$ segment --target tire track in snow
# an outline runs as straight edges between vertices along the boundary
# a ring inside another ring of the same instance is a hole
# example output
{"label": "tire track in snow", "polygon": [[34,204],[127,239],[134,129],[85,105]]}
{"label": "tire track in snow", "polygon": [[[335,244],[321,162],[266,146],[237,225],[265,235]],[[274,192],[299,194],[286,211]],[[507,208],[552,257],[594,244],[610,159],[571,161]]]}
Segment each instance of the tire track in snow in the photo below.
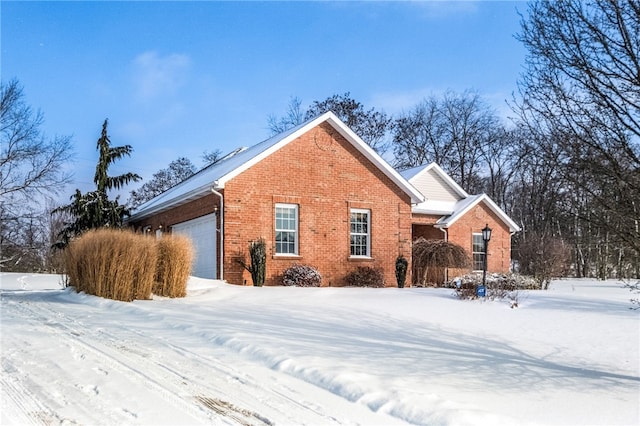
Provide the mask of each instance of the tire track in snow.
{"label": "tire track in snow", "polygon": [[[195,400],[211,410],[211,404],[202,401],[221,400],[223,406],[235,407],[242,413],[251,412],[245,415],[246,419],[242,419],[241,424],[273,424],[270,420],[263,415],[254,411],[261,408],[256,406],[256,401],[268,406],[271,411],[277,411],[277,418],[284,419],[287,423],[296,424],[302,419],[314,418],[312,422],[327,425],[333,424],[338,425],[343,423],[323,410],[317,403],[306,400],[305,396],[278,381],[276,373],[269,369],[265,369],[270,374],[268,386],[244,372],[240,372],[231,365],[212,358],[203,356],[193,351],[131,328],[119,330],[134,336],[131,340],[123,341],[121,334],[117,336],[102,329],[91,331],[101,335],[100,341],[113,347],[134,362],[132,355],[144,358],[144,364],[146,368],[152,363],[156,369],[164,373],[164,380],[171,381],[188,389]],[[218,372],[214,375],[215,379],[223,378],[228,382],[233,382],[238,389],[236,394],[224,396],[243,407],[253,407],[253,412],[232,403],[210,396],[214,394],[220,394],[220,388],[211,385],[216,381],[202,384],[202,380],[194,377],[186,377],[183,372],[188,361],[193,367],[185,370],[192,372],[197,371]],[[152,340],[154,347],[164,347],[180,355],[182,363],[174,369],[164,362],[153,359],[139,343]],[[63,313],[42,307],[65,323],[73,323],[80,329],[86,328],[82,323]],[[229,417],[235,418],[238,414],[229,412]],[[306,386],[316,387],[305,382],[301,382]]]}
{"label": "tire track in snow", "polygon": [[[11,306],[17,310],[22,311],[23,315],[33,320],[37,320],[43,325],[50,327],[51,332],[56,333],[73,350],[79,353],[86,351],[100,359],[106,365],[124,375],[134,382],[158,395],[165,401],[204,424],[219,423],[226,420],[213,412],[193,403],[193,398],[189,395],[183,396],[181,391],[177,389],[175,383],[169,382],[169,385],[158,375],[148,371],[148,366],[137,360],[133,361],[124,351],[117,352],[114,356],[113,349],[81,330],[67,325],[53,319],[75,322],[72,318],[67,317],[43,305],[46,302],[39,302],[37,311],[26,302],[11,303]],[[122,357],[133,362],[122,362]],[[131,422],[130,417],[126,422]]]}
{"label": "tire track in snow", "polygon": [[[14,376],[20,373],[19,371],[8,359],[2,358],[2,376],[0,380],[0,385],[3,415],[14,420],[19,424],[24,425],[46,425],[50,424],[45,418],[53,416],[54,411],[38,399],[33,393],[29,391],[29,386],[24,386],[25,376],[19,380]],[[7,404],[6,401],[10,401],[14,404]]]}
{"label": "tire track in snow", "polygon": [[[130,423],[131,417],[103,405],[92,404],[88,407],[83,404],[77,406],[77,402],[68,399],[80,389],[83,393],[92,392],[88,387],[83,387],[74,381],[70,382],[61,381],[56,374],[55,365],[39,355],[40,348],[32,346],[29,341],[19,334],[3,332],[2,376],[0,382],[3,397],[2,402],[3,418],[10,419],[17,424],[51,425],[56,424],[72,425],[82,423],[77,420],[61,414],[67,406],[75,405],[74,410],[96,420],[96,424],[110,425]],[[24,302],[2,303],[4,317],[14,317],[17,311],[22,325],[27,325],[30,330],[43,325],[41,318],[34,316],[32,309],[25,309]],[[56,393],[48,393],[42,385],[46,386],[50,383],[56,383]],[[66,348],[70,348],[68,339],[64,339],[61,344]]]}
{"label": "tire track in snow", "polygon": [[[95,329],[88,333],[83,332],[87,328],[74,318],[45,306],[46,302],[40,301],[37,310],[23,306],[55,330],[62,332],[77,343],[107,360],[111,367],[125,374],[133,372],[141,379],[135,380],[175,405],[207,423],[212,422],[220,423],[220,416],[243,425],[270,425],[274,423],[263,415],[241,406],[260,410],[256,405],[256,401],[277,412],[276,416],[288,422],[298,422],[302,419],[308,420],[313,417],[314,422],[325,424],[343,424],[339,420],[324,412],[321,406],[305,400],[304,396],[285,385],[280,384],[272,371],[268,388],[245,373],[239,372],[229,365],[133,329],[121,329],[123,333],[135,335],[133,340],[123,341],[122,337],[108,332],[103,329]],[[235,395],[225,395],[224,399],[231,399],[233,403],[215,396],[221,392],[210,383],[203,385],[200,379],[184,375],[184,364],[173,368],[160,360],[156,360],[138,343],[152,340],[154,347],[161,346],[181,355],[183,360],[194,366],[186,371],[194,372],[200,370],[217,372],[216,379],[226,378],[227,382],[232,381],[239,387]]]}

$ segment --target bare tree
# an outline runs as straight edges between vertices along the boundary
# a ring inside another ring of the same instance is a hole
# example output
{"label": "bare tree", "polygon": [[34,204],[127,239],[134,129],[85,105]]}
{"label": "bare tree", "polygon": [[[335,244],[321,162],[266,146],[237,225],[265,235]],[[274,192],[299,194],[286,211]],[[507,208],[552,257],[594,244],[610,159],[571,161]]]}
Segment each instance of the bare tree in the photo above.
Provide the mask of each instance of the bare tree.
{"label": "bare tree", "polygon": [[203,162],[205,166],[208,166],[214,164],[218,162],[224,158],[220,149],[216,149],[212,151],[204,151],[201,157]]}
{"label": "bare tree", "polygon": [[42,208],[49,196],[59,193],[69,181],[71,175],[65,171],[65,165],[70,158],[72,152],[71,139],[67,137],[47,138],[41,129],[45,116],[39,111],[34,111],[26,104],[22,87],[16,79],[0,84],[0,269],[26,271],[42,271],[44,266],[44,256],[43,247],[48,248],[43,225],[49,214]]}
{"label": "bare tree", "polygon": [[386,138],[391,125],[392,121],[383,111],[377,111],[373,108],[366,110],[364,105],[350,97],[350,93],[347,92],[342,95],[334,95],[322,101],[314,101],[305,114],[307,120],[326,112],[332,111],[367,144],[378,153],[382,154],[387,151],[388,145]]}
{"label": "bare tree", "polygon": [[431,97],[425,100],[408,113],[400,115],[395,121],[393,129],[393,138],[396,167],[403,169],[435,161],[467,191],[478,192],[482,190],[481,176],[484,171],[482,156],[488,145],[493,143],[502,129],[502,125],[494,111],[485,104],[476,92],[468,91],[461,93],[447,91],[442,98]]}
{"label": "bare tree", "polygon": [[270,115],[268,118],[268,127],[271,135],[276,135],[284,132],[304,122],[305,120],[305,111],[301,108],[302,103],[299,97],[292,97],[288,105],[287,111],[283,117],[279,118],[274,115]]}
{"label": "bare tree", "polygon": [[637,2],[608,0],[566,1],[559,2],[544,0],[531,3],[526,17],[522,21],[522,30],[518,37],[527,48],[526,70],[519,83],[521,98],[515,109],[522,122],[543,135],[534,152],[555,160],[557,171],[570,187],[576,202],[564,204],[564,209],[574,220],[574,232],[588,233],[610,265],[617,263],[611,257],[612,249],[631,249],[632,263],[640,264],[640,138],[640,6]]}
{"label": "bare tree", "polygon": [[184,156],[179,159],[172,161],[166,169],[162,169],[155,173],[149,181],[144,183],[140,188],[131,191],[127,204],[132,209],[136,208],[145,202],[150,200],[170,188],[181,182],[195,173],[196,169],[192,162]]}
{"label": "bare tree", "polygon": [[273,115],[268,118],[268,126],[272,135],[278,134],[331,110],[366,143],[378,153],[383,154],[389,147],[386,139],[392,120],[383,112],[377,111],[373,108],[366,110],[364,105],[350,97],[350,92],[340,95],[334,95],[321,101],[314,101],[307,110],[303,111],[300,98],[292,98],[285,116],[279,119]]}
{"label": "bare tree", "polygon": [[526,164],[532,150],[530,142],[531,137],[525,129],[519,128],[508,129],[504,128],[498,128],[490,143],[484,145],[481,155],[483,161],[486,166],[487,174],[484,180],[484,190],[504,211],[512,211],[515,207],[513,198],[509,195],[518,177],[522,177],[526,168]]}
{"label": "bare tree", "polygon": [[24,200],[35,194],[57,192],[69,181],[70,175],[64,172],[64,166],[71,156],[72,149],[69,137],[61,137],[47,138],[40,129],[44,121],[44,115],[39,111],[34,112],[24,101],[23,90],[17,80],[13,80],[0,86],[0,141],[1,145],[0,160],[0,196],[5,197],[9,195],[18,197]]}

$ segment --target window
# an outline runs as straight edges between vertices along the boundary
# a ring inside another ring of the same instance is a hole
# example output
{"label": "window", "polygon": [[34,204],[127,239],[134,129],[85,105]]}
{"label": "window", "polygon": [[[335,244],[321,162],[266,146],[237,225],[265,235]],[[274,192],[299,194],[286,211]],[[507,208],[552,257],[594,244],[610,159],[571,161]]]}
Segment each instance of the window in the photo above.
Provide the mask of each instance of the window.
{"label": "window", "polygon": [[355,256],[370,257],[370,210],[362,209],[351,209],[350,214],[350,255]]}
{"label": "window", "polygon": [[275,243],[277,255],[298,255],[298,205],[294,204],[275,204]]}
{"label": "window", "polygon": [[475,234],[475,232],[472,236],[473,240],[472,241],[473,268],[475,270],[484,270],[485,250],[483,238],[481,233]]}

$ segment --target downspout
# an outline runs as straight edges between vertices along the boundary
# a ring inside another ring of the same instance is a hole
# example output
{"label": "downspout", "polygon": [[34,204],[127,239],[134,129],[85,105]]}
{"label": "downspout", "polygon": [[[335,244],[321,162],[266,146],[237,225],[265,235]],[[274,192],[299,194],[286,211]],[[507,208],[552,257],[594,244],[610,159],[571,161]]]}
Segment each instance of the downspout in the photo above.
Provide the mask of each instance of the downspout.
{"label": "downspout", "polygon": [[224,198],[222,194],[215,189],[218,187],[218,183],[216,180],[211,188],[211,192],[216,195],[220,198],[220,229],[218,230],[220,233],[220,280],[224,280]]}
{"label": "downspout", "polygon": [[[447,228],[439,228],[444,234],[444,241],[447,242],[448,240]],[[448,275],[448,271],[449,267],[445,268],[445,285],[449,280]]]}

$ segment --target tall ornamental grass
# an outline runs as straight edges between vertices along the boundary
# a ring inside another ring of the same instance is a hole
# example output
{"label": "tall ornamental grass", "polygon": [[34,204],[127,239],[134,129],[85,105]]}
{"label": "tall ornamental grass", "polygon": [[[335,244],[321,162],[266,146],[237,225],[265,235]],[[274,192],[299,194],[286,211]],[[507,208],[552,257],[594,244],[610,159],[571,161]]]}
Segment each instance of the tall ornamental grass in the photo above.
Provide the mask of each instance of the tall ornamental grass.
{"label": "tall ornamental grass", "polygon": [[186,237],[168,236],[158,241],[154,238],[133,233],[132,231],[106,228],[86,232],[79,238],[71,242],[64,252],[64,261],[70,285],[75,287],[76,291],[120,301],[144,300],[151,298],[152,292],[162,296],[175,297],[184,297],[193,257],[193,251],[190,240]]}
{"label": "tall ornamental grass", "polygon": [[111,299],[123,301],[130,301],[136,299],[150,299],[152,291],[157,260],[157,252],[154,240],[137,235],[130,231],[103,228],[89,231],[70,244],[65,251],[65,264],[70,284],[74,286],[77,291]]}
{"label": "tall ornamental grass", "polygon": [[194,254],[192,243],[188,237],[177,235],[164,236],[157,244],[158,250],[158,259],[153,290],[154,294],[167,297],[185,297],[188,279],[191,272],[191,268]]}

